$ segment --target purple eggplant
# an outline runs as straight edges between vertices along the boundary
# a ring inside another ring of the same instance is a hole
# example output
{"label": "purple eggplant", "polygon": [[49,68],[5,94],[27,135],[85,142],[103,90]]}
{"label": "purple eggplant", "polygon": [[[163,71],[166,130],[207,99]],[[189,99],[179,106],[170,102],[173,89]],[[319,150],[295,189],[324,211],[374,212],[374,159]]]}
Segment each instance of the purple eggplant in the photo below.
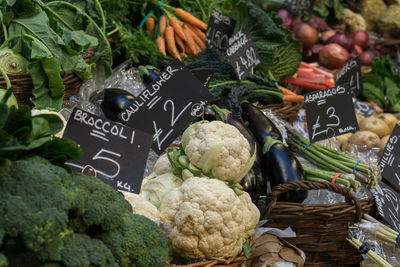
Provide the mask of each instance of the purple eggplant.
{"label": "purple eggplant", "polygon": [[245,101],[241,105],[243,113],[242,114],[243,119],[248,122],[248,127],[254,135],[256,139],[260,144],[264,144],[268,136],[272,137],[273,139],[282,140],[282,136],[280,132],[272,121],[265,116],[259,109],[249,102]]}
{"label": "purple eggplant", "polygon": [[265,196],[267,192],[266,193],[267,186],[265,177],[260,167],[256,164],[254,164],[251,170],[247,173],[243,179],[242,178],[241,184],[246,192],[250,195],[252,200],[254,204],[257,204],[261,195]]}

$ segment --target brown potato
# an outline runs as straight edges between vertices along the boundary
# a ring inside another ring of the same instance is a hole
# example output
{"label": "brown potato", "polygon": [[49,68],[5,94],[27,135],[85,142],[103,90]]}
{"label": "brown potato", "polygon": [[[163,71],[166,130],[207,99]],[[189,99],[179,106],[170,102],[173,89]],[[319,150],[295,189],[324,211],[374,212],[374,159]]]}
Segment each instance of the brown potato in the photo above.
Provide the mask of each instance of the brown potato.
{"label": "brown potato", "polygon": [[355,114],[356,114],[357,123],[360,124],[361,120],[365,119],[366,118],[362,115],[356,112]]}
{"label": "brown potato", "polygon": [[370,118],[366,118],[360,121],[359,126],[361,131],[370,131],[375,133],[380,137],[382,137],[390,134],[390,129],[388,125],[382,120],[375,117],[368,117]]}
{"label": "brown potato", "polygon": [[350,145],[354,144],[353,145],[365,146],[369,148],[378,147],[380,140],[379,136],[375,133],[370,131],[359,131],[355,133],[348,139],[348,144]]}
{"label": "brown potato", "polygon": [[388,126],[390,130],[390,134],[393,130],[393,129],[398,121],[396,117],[393,114],[389,113],[383,113],[376,116],[377,118],[383,120]]}
{"label": "brown potato", "polygon": [[378,145],[380,149],[379,154],[380,155],[382,155],[385,148],[387,142],[390,136],[391,135],[386,135],[388,136],[384,136],[380,141]]}
{"label": "brown potato", "polygon": [[341,136],[336,136],[336,139],[340,142],[341,148],[343,151],[345,146],[345,145],[350,137],[351,137],[353,133],[346,133],[348,134],[339,135]]}

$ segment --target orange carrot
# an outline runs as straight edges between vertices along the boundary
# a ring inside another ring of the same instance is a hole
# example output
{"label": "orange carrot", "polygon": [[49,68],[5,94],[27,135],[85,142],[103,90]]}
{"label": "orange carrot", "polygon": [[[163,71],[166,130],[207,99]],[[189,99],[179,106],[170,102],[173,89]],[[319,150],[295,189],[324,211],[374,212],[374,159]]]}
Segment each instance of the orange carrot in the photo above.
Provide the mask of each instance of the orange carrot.
{"label": "orange carrot", "polygon": [[177,45],[178,50],[181,52],[185,52],[185,46],[182,40],[177,34],[178,33],[174,32],[175,36],[175,40]]}
{"label": "orange carrot", "polygon": [[282,86],[279,86],[279,87],[282,91],[284,95],[298,95],[296,94],[292,91]]}
{"label": "orange carrot", "polygon": [[146,22],[146,29],[148,34],[150,38],[154,40],[155,23],[154,18],[150,17],[146,20],[145,24]]}
{"label": "orange carrot", "polygon": [[165,43],[165,39],[161,36],[160,36],[156,39],[156,43],[158,48],[161,55],[166,56]]}
{"label": "orange carrot", "polygon": [[172,57],[177,58],[181,60],[181,58],[177,49],[174,36],[174,30],[172,26],[167,26],[165,31],[165,35],[166,45],[168,51],[171,55]]}
{"label": "orange carrot", "polygon": [[204,42],[205,42],[206,36],[207,35],[198,28],[189,24],[190,29]]}
{"label": "orange carrot", "polygon": [[175,11],[175,15],[182,20],[188,23],[205,31],[206,29],[207,31],[207,24],[197,18],[188,12],[184,10],[181,8],[176,8]]}
{"label": "orange carrot", "polygon": [[191,55],[193,55],[194,54],[192,50],[190,48],[186,42],[185,44],[185,53]]}
{"label": "orange carrot", "polygon": [[286,102],[303,102],[304,100],[304,96],[300,95],[283,95],[283,100]]}
{"label": "orange carrot", "polygon": [[181,52],[180,55],[180,56],[185,59],[189,56],[184,52]]}
{"label": "orange carrot", "polygon": [[183,25],[183,28],[184,32],[187,37],[187,43],[190,49],[193,53],[193,54],[197,56],[198,54],[198,52],[196,48],[196,44],[194,40],[193,39],[190,29],[185,25]]}
{"label": "orange carrot", "polygon": [[189,26],[189,30],[193,39],[197,45],[197,47],[198,45],[201,51],[206,48],[205,42],[201,40],[199,36],[198,36],[192,31],[190,27]]}
{"label": "orange carrot", "polygon": [[186,42],[187,41],[187,37],[183,30],[182,26],[181,25],[174,17],[170,17],[169,19],[170,27],[171,25],[174,29],[175,34],[181,38],[182,40]]}
{"label": "orange carrot", "polygon": [[162,37],[164,37],[165,33],[165,31],[167,24],[167,20],[165,15],[164,15],[162,16],[161,17],[159,23],[159,32]]}

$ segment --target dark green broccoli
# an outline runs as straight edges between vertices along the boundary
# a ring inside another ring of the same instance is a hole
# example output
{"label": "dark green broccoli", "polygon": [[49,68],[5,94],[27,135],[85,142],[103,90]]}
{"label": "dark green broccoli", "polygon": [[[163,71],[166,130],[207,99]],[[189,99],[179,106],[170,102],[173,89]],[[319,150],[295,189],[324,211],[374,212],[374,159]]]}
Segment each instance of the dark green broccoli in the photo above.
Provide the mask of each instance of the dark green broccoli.
{"label": "dark green broccoli", "polygon": [[[52,164],[44,158],[36,156],[28,159],[13,161],[2,161],[0,168],[0,222],[0,266],[7,266],[7,258],[12,267],[14,260],[18,261],[19,266],[37,266],[36,261],[42,266],[159,266],[165,265],[167,257],[167,237],[152,221],[133,214],[131,207],[117,191],[97,179],[80,175],[72,175],[66,170]],[[154,261],[154,265],[147,264]]]}

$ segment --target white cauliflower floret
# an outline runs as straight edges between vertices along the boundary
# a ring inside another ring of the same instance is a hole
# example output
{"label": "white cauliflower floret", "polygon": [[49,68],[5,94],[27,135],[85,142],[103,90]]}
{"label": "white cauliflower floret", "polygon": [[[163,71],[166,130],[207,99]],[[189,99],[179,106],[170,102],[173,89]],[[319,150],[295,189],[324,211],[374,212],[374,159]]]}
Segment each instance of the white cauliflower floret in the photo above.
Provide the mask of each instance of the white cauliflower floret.
{"label": "white cauliflower floret", "polygon": [[242,238],[246,231],[250,232],[255,229],[249,229],[250,225],[254,225],[253,221],[255,217],[259,217],[259,212],[254,210],[255,206],[249,209],[249,204],[245,196],[243,201],[223,182],[217,179],[192,177],[183,182],[181,186],[171,191],[165,196],[160,208],[161,215],[164,222],[172,229],[168,235],[171,242],[172,249],[181,255],[188,258],[199,259],[210,258],[208,259],[229,257],[238,255],[242,249]]}
{"label": "white cauliflower floret", "polygon": [[245,231],[248,236],[250,236],[254,234],[255,230],[260,218],[260,213],[258,209],[252,202],[251,198],[247,192],[245,192],[239,196],[240,199],[244,208],[243,208],[245,213],[244,215],[247,219],[245,222]]}
{"label": "white cauliflower floret", "polygon": [[161,217],[159,212],[155,206],[151,203],[146,200],[143,196],[137,194],[125,192],[122,192],[126,200],[131,204],[133,213],[141,215],[146,217],[156,222],[159,222]]}
{"label": "white cauliflower floret", "polygon": [[250,152],[250,146],[248,142],[240,132],[233,126],[220,121],[205,122],[204,121],[191,125],[184,133],[182,139],[182,145],[187,156],[192,164],[201,169],[206,174],[210,176],[221,180],[238,182],[242,179],[252,166],[255,157],[251,157]]}
{"label": "white cauliflower floret", "polygon": [[172,173],[173,171],[172,165],[171,165],[169,160],[166,154],[164,154],[160,156],[156,162],[153,168],[152,173],[156,175],[159,175],[167,173]]}

